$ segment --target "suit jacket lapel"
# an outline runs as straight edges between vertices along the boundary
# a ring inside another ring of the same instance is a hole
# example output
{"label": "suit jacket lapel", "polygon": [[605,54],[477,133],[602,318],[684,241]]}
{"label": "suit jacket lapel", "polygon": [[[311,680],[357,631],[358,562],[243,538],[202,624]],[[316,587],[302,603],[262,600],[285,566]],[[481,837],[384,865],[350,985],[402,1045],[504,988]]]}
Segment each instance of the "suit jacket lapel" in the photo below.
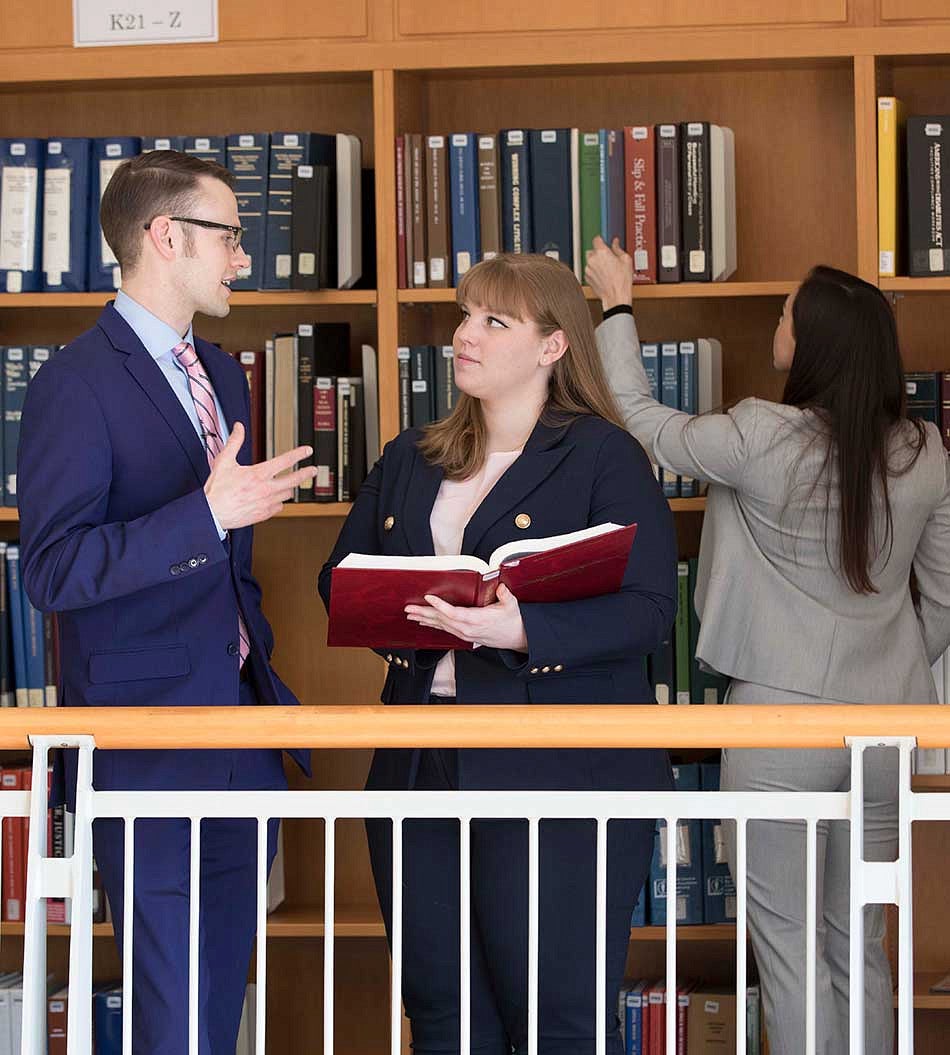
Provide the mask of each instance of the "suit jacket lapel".
{"label": "suit jacket lapel", "polygon": [[204,484],[210,472],[206,453],[199,437],[191,421],[158,365],[139,340],[133,331],[112,306],[108,305],[99,320],[99,325],[115,348],[127,355],[126,368],[160,413],[177,438],[189,460],[200,483]]}
{"label": "suit jacket lapel", "polygon": [[406,534],[410,544],[411,555],[434,555],[434,545],[430,524],[430,515],[443,479],[442,467],[432,465],[416,450],[407,489],[403,499],[403,505]]}
{"label": "suit jacket lapel", "polygon": [[491,526],[521,503],[523,499],[553,472],[574,445],[563,440],[569,426],[547,426],[538,421],[522,453],[500,478],[470,519],[463,536],[462,553],[475,554],[483,537]]}

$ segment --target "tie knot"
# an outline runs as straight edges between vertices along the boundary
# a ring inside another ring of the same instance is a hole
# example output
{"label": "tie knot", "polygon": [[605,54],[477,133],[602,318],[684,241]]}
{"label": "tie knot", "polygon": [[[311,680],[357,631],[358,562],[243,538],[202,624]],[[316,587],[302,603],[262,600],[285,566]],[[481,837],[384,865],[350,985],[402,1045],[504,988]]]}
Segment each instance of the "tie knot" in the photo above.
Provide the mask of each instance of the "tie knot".
{"label": "tie knot", "polygon": [[198,361],[194,348],[189,342],[182,341],[172,349],[174,355],[182,367],[187,370],[195,365]]}

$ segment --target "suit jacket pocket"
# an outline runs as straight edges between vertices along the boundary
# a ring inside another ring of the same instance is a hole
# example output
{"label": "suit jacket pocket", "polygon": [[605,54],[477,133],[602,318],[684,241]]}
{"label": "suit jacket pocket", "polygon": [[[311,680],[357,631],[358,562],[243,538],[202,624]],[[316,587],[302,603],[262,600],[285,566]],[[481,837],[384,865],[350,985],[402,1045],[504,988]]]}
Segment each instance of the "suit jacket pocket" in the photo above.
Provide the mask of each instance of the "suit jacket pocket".
{"label": "suit jacket pocket", "polygon": [[190,662],[187,645],[174,645],[153,648],[101,651],[92,653],[89,660],[89,680],[91,684],[102,684],[184,676],[190,672]]}

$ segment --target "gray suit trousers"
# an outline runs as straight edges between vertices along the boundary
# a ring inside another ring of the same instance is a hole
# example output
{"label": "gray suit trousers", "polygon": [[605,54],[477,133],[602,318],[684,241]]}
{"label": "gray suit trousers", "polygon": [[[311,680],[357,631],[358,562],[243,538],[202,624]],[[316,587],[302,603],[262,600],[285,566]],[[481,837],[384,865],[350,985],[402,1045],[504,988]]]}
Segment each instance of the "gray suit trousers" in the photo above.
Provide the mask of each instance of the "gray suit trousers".
{"label": "gray suit trousers", "polygon": [[[747,922],[760,977],[763,1008],[772,1055],[802,1055],[805,1050],[806,832],[804,821],[756,822],[749,823],[747,845]],[[818,1055],[846,1055],[848,1049],[849,989],[849,823],[825,821],[817,824],[816,1048]],[[755,750],[723,750],[721,788],[732,791],[841,791],[850,789],[850,753],[845,750]],[[891,972],[883,944],[885,924],[882,906],[865,908],[865,1022],[867,1055],[892,1055],[894,1031]],[[865,751],[865,860],[894,861],[897,853],[897,750],[878,749]],[[833,702],[734,680],[727,698],[729,704]],[[725,825],[727,856],[734,876],[736,871],[735,823]]]}

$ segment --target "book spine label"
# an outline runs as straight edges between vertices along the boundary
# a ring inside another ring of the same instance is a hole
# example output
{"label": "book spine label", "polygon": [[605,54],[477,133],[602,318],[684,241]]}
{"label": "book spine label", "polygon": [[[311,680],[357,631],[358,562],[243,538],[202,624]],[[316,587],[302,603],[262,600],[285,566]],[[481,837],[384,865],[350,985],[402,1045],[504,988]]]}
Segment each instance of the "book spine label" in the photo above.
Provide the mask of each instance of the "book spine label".
{"label": "book spine label", "polygon": [[680,282],[682,277],[680,254],[680,215],[681,203],[680,182],[679,129],[676,124],[658,126],[656,144],[657,168],[658,277],[659,282]]}
{"label": "book spine label", "polygon": [[950,248],[947,244],[944,202],[950,193],[950,169],[947,162],[947,152],[950,145],[950,117],[915,117],[907,118],[907,132],[909,273],[915,277],[930,277],[950,274]]}
{"label": "book spine label", "polygon": [[448,173],[445,136],[426,136],[426,162],[427,184],[426,211],[426,233],[428,248],[428,276],[430,288],[447,288],[449,284],[450,223],[447,203]]}
{"label": "book spine label", "polygon": [[405,145],[405,136],[396,136],[395,160],[397,224],[397,282],[398,288],[407,288],[406,223]]}
{"label": "book spine label", "polygon": [[412,426],[412,399],[411,376],[411,353],[409,347],[399,347],[397,351],[400,419],[400,432]]}
{"label": "book spine label", "polygon": [[[679,400],[679,408],[688,414],[695,415],[699,413],[698,396],[697,350],[695,341],[681,341],[679,346],[680,383]],[[680,476],[680,497],[697,497],[699,493],[699,485],[697,480],[690,476]]]}
{"label": "book spine label", "polygon": [[711,281],[711,227],[709,211],[710,201],[710,136],[708,122],[693,122],[681,125],[681,184],[682,264],[684,281]]}
{"label": "book spine label", "polygon": [[308,132],[284,133],[272,134],[270,153],[265,244],[265,256],[262,289],[290,289],[292,274],[293,169],[309,159],[310,139]]}
{"label": "book spine label", "polygon": [[474,134],[461,133],[450,136],[451,237],[454,286],[458,286],[459,280],[480,258],[480,225],[478,212],[479,200],[476,157],[476,138]]}
{"label": "book spine label", "polygon": [[507,130],[502,133],[501,157],[502,165],[502,199],[503,245],[505,252],[520,253],[532,253],[532,224],[531,209],[528,136],[525,130]]}
{"label": "book spine label", "polygon": [[217,164],[223,167],[226,166],[226,159],[227,139],[223,136],[197,136],[184,138],[183,152],[203,160]]}
{"label": "book spine label", "polygon": [[42,191],[45,153],[45,145],[40,139],[0,139],[0,291],[9,293],[36,292],[42,288],[41,256]]}
{"label": "book spine label", "polygon": [[530,175],[530,197],[532,204],[532,239],[533,251],[563,262],[573,267],[571,146],[569,129],[531,130],[529,135]]}
{"label": "book spine label", "polygon": [[479,134],[478,139],[479,213],[480,231],[481,259],[491,259],[502,251],[501,194],[500,190],[498,137],[493,134]]}
{"label": "book spine label", "polygon": [[652,126],[633,126],[625,129],[625,154],[627,173],[627,249],[633,260],[634,273],[633,278],[634,283],[654,283],[657,279],[656,240],[656,196],[654,142],[654,131]]}
{"label": "book spine label", "polygon": [[316,377],[313,390],[314,463],[317,469],[317,475],[314,482],[314,497],[316,502],[332,502],[336,500],[337,490],[336,472],[337,458],[337,420],[336,387],[334,379],[330,377]]}
{"label": "book spine label", "polygon": [[427,250],[426,235],[427,231],[426,218],[426,158],[422,135],[415,133],[407,136],[407,148],[410,153],[411,177],[410,190],[412,245],[412,266],[411,285],[416,288],[426,287],[428,279]]}

